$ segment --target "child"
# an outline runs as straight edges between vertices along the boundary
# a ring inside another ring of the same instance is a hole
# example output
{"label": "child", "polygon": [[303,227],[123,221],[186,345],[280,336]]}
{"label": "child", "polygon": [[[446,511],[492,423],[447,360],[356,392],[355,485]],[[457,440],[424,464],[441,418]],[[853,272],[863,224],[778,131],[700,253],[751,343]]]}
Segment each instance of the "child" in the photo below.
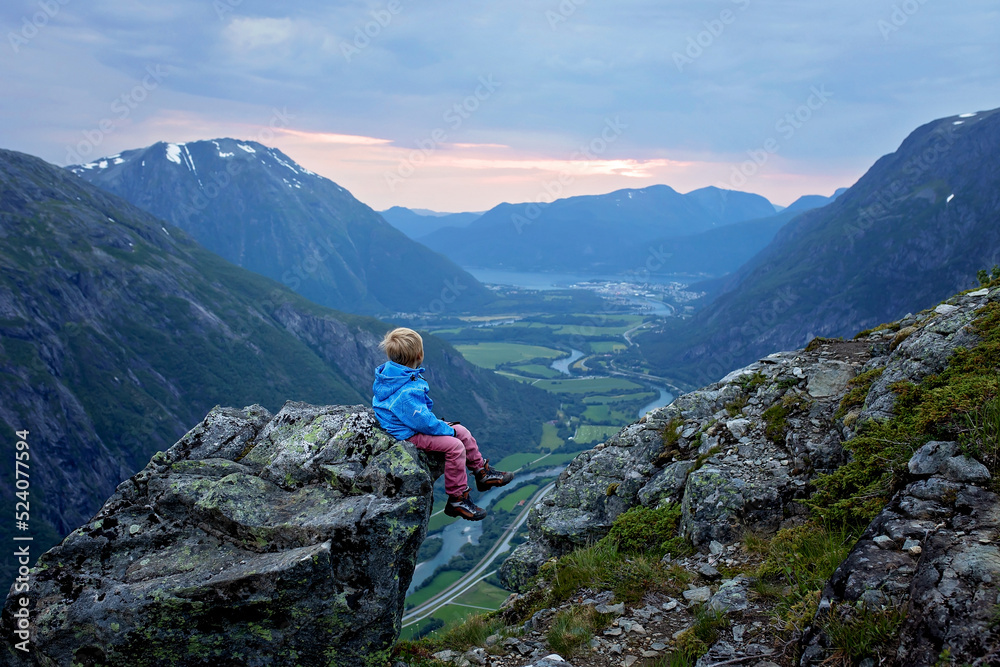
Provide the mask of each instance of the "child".
{"label": "child", "polygon": [[428,397],[429,386],[422,376],[424,369],[420,367],[424,357],[421,336],[410,328],[397,328],[387,333],[380,344],[390,360],[377,368],[373,389],[373,409],[382,427],[395,438],[411,442],[420,449],[445,453],[445,488],[448,498],[444,511],[446,515],[474,521],[482,520],[487,514],[469,499],[466,466],[474,472],[478,490],[483,491],[508,484],[514,477],[513,473],[494,470],[482,458],[475,440],[469,430],[457,422],[443,422],[432,413],[433,401]]}

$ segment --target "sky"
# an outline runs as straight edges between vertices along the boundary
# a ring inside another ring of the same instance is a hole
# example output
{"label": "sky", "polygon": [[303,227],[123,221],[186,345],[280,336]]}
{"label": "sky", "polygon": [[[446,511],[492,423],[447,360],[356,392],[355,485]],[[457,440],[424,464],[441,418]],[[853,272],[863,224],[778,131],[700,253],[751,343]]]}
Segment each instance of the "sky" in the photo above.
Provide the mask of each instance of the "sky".
{"label": "sky", "polygon": [[482,211],[504,201],[521,203],[665,183],[682,192],[708,186],[756,192],[783,206],[804,194],[826,194],[855,182],[880,156],[891,152],[918,126],[937,118],[1000,107],[1000,6],[993,0],[843,0],[833,3],[798,0],[508,0],[408,0],[268,2],[253,0],[7,0],[0,9],[0,146],[66,165],[152,144],[234,136],[278,147],[302,165],[337,182],[378,211],[396,205],[445,211]]}

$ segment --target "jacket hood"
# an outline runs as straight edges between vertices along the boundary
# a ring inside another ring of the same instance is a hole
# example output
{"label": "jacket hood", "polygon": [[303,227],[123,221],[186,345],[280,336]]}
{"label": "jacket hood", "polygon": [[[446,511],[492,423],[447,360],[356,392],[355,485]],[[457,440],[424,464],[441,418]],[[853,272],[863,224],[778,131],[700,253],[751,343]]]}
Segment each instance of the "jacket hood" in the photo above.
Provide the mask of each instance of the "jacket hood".
{"label": "jacket hood", "polygon": [[387,361],[376,369],[373,392],[376,399],[384,401],[409,382],[419,379],[425,368],[420,367],[415,369],[391,361]]}

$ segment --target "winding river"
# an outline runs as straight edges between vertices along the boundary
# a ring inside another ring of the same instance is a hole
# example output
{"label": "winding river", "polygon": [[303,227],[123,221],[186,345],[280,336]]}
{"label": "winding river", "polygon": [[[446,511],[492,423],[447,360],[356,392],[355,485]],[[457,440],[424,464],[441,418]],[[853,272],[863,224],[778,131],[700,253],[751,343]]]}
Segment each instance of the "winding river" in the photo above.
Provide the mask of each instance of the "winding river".
{"label": "winding river", "polygon": [[585,355],[584,353],[572,348],[570,356],[559,359],[551,363],[550,367],[559,372],[566,375],[570,375],[570,366]]}
{"label": "winding river", "polygon": [[672,403],[675,397],[672,393],[661,387],[654,386],[653,389],[659,390],[659,397],[655,399],[638,410],[638,417],[642,417],[652,409],[663,407]]}

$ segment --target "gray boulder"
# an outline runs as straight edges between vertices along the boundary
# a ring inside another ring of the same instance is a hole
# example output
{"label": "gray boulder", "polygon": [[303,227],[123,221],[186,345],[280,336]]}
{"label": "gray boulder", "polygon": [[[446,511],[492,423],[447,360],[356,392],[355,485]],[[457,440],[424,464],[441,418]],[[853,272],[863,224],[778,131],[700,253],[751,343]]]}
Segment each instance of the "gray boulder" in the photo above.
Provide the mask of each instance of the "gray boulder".
{"label": "gray boulder", "polygon": [[843,563],[839,566],[823,592],[817,620],[805,638],[802,665],[819,665],[834,651],[822,629],[825,616],[863,606],[871,610],[898,608],[907,612],[899,632],[897,664],[925,667],[935,665],[943,648],[948,648],[956,664],[995,664],[1000,657],[1000,630],[994,621],[1000,586],[1000,551],[995,538],[1000,530],[1000,496],[965,479],[953,479],[957,460],[955,442],[930,442],[915,453],[908,465],[912,474],[931,475],[908,484],[869,526]]}
{"label": "gray boulder", "polygon": [[735,578],[724,582],[708,602],[708,607],[712,610],[722,613],[738,612],[745,611],[749,606],[749,591],[751,582],[749,578],[744,575],[739,575]]}
{"label": "gray boulder", "polygon": [[842,395],[846,390],[848,382],[856,375],[856,370],[851,364],[841,361],[825,360],[816,364],[809,372],[807,390],[810,395],[816,398],[824,398],[837,395]]}
{"label": "gray boulder", "polygon": [[661,501],[672,502],[679,498],[685,486],[688,474],[695,466],[695,460],[684,460],[675,462],[667,466],[653,476],[638,492],[638,499],[645,506],[657,506]]}
{"label": "gray boulder", "polygon": [[[32,653],[8,659],[14,664],[61,665],[266,665],[319,664],[336,666],[384,665],[399,631],[404,600],[431,509],[432,463],[410,445],[387,436],[366,407],[317,407],[289,401],[274,417],[258,405],[240,410],[217,408],[168,451],[156,454],[144,470],[122,483],[93,519],[40,558],[31,575]],[[5,641],[13,636],[11,618],[16,602],[13,595],[7,601],[2,622]]]}
{"label": "gray boulder", "polygon": [[894,384],[901,381],[919,382],[929,374],[941,372],[956,349],[960,347],[970,348],[978,344],[979,338],[968,326],[975,318],[975,308],[982,305],[981,299],[973,299],[966,296],[954,299],[964,307],[943,315],[933,311],[916,316],[902,329],[894,340],[895,348],[878,364],[886,367],[884,373],[873,383],[861,415],[862,419],[889,419],[893,414],[897,394],[891,389]]}

